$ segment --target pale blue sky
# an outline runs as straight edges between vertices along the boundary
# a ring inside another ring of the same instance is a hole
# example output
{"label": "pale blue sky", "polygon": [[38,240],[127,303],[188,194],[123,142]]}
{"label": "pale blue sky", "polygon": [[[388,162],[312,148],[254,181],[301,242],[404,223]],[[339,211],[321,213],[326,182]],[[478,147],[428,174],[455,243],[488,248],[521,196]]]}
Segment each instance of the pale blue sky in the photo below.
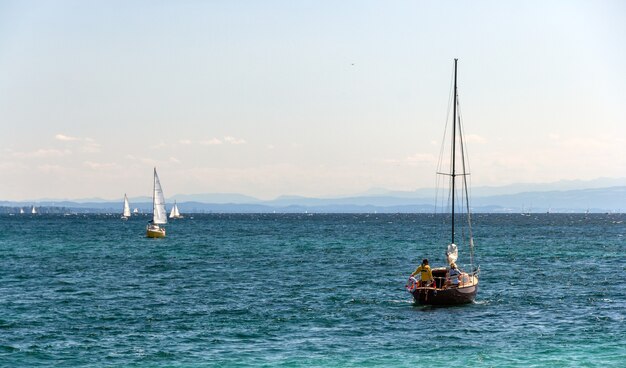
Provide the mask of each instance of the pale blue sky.
{"label": "pale blue sky", "polygon": [[0,199],[72,198],[150,195],[152,166],[156,165],[167,197],[178,193],[237,192],[268,199],[281,194],[320,196],[354,194],[376,187],[405,191],[434,186],[436,161],[445,123],[453,58],[459,58],[459,89],[472,169],[473,186],[625,176],[626,170],[626,2],[620,1],[48,1],[0,1]]}

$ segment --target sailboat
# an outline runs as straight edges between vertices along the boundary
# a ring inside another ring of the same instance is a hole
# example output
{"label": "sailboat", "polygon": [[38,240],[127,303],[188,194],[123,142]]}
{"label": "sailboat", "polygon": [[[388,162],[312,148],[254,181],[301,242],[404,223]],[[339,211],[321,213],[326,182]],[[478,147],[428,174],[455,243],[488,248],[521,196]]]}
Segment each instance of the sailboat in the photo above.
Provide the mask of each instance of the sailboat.
{"label": "sailboat", "polygon": [[154,170],[153,195],[153,218],[147,226],[146,232],[146,236],[152,238],[163,238],[166,234],[165,228],[160,226],[167,223],[167,214],[165,206],[165,200],[159,179],[155,167]]}
{"label": "sailboat", "polygon": [[20,209],[19,213],[22,214],[24,214],[25,213],[23,208],[20,208]]}
{"label": "sailboat", "polygon": [[32,207],[31,214],[36,214],[38,213],[34,205]]}
{"label": "sailboat", "polygon": [[131,215],[129,203],[126,193],[124,196],[124,200],[123,213],[121,217],[124,220],[128,220],[128,217],[129,219]]}
{"label": "sailboat", "polygon": [[180,219],[184,217],[180,214],[178,207],[177,206],[176,200],[168,218],[173,219]]}
{"label": "sailboat", "polygon": [[[473,252],[474,245],[471,224],[471,219],[467,178],[469,174],[465,169],[469,166],[466,155],[460,116],[457,111],[458,107],[457,76],[457,63],[458,59],[454,59],[453,121],[451,136],[451,155],[449,172],[443,173],[439,169],[437,173],[449,177],[450,187],[449,197],[451,213],[450,219],[451,225],[451,240],[446,249],[446,260],[450,267],[440,267],[432,269],[433,282],[427,283],[421,283],[412,277],[407,284],[407,289],[412,295],[415,302],[422,305],[456,305],[474,302],[477,293],[478,283],[479,267],[474,268],[474,257]],[[465,271],[455,266],[459,255],[459,245],[466,245],[469,250],[469,270]],[[453,273],[461,272],[453,277],[449,277],[451,268],[457,268]],[[454,220],[458,218],[464,220],[462,226]],[[462,228],[461,236],[457,236],[457,227]],[[458,206],[463,214],[455,213],[456,206]],[[460,183],[460,188],[456,185],[457,178]],[[460,199],[457,203],[454,199]]]}
{"label": "sailboat", "polygon": [[137,214],[139,214],[139,209],[138,208],[134,208],[132,213],[136,215]]}

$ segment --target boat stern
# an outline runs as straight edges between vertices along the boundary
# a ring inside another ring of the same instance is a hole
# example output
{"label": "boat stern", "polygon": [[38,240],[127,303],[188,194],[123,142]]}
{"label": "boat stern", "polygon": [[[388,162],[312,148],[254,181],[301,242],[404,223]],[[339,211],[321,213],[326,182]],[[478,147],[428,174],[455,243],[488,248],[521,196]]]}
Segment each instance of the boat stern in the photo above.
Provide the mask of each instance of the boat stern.
{"label": "boat stern", "polygon": [[166,234],[165,228],[148,226],[146,232],[146,237],[151,238],[164,238]]}

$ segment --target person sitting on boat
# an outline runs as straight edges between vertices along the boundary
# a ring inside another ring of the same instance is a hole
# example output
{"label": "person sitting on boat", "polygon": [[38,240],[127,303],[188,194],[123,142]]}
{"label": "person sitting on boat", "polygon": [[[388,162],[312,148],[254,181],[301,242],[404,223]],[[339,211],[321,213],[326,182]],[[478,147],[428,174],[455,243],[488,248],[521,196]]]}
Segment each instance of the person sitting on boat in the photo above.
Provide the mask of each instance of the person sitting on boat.
{"label": "person sitting on boat", "polygon": [[459,270],[454,262],[450,263],[450,268],[447,275],[446,281],[446,285],[449,287],[458,287],[461,274],[460,270]]}
{"label": "person sitting on boat", "polygon": [[431,268],[430,268],[428,259],[424,258],[422,262],[417,268],[410,276],[411,277],[416,276],[414,275],[420,274],[420,287],[424,287],[433,285],[434,280]]}

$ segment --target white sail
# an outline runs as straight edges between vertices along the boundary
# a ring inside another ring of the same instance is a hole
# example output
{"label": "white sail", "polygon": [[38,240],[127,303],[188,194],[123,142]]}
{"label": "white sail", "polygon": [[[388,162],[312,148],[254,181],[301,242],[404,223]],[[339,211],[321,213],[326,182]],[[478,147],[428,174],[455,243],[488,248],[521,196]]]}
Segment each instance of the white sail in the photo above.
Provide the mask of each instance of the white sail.
{"label": "white sail", "polygon": [[169,218],[179,218],[180,216],[180,215],[176,202],[175,202],[170,213]]}
{"label": "white sail", "polygon": [[37,214],[37,210],[36,210],[35,206],[33,206],[31,212],[33,214]]}
{"label": "white sail", "polygon": [[134,208],[133,210],[133,214],[138,214],[139,212],[138,208]]}
{"label": "white sail", "polygon": [[456,262],[458,258],[458,247],[454,244],[449,244],[446,252],[447,260],[448,264],[456,263]]}
{"label": "white sail", "polygon": [[167,214],[165,206],[165,201],[163,193],[157,173],[155,167],[154,172],[153,211],[153,224],[167,224]]}
{"label": "white sail", "polygon": [[20,208],[20,214],[24,214],[24,212],[23,208]]}
{"label": "white sail", "polygon": [[127,196],[125,193],[124,198],[123,217],[130,217],[131,215],[130,208]]}

